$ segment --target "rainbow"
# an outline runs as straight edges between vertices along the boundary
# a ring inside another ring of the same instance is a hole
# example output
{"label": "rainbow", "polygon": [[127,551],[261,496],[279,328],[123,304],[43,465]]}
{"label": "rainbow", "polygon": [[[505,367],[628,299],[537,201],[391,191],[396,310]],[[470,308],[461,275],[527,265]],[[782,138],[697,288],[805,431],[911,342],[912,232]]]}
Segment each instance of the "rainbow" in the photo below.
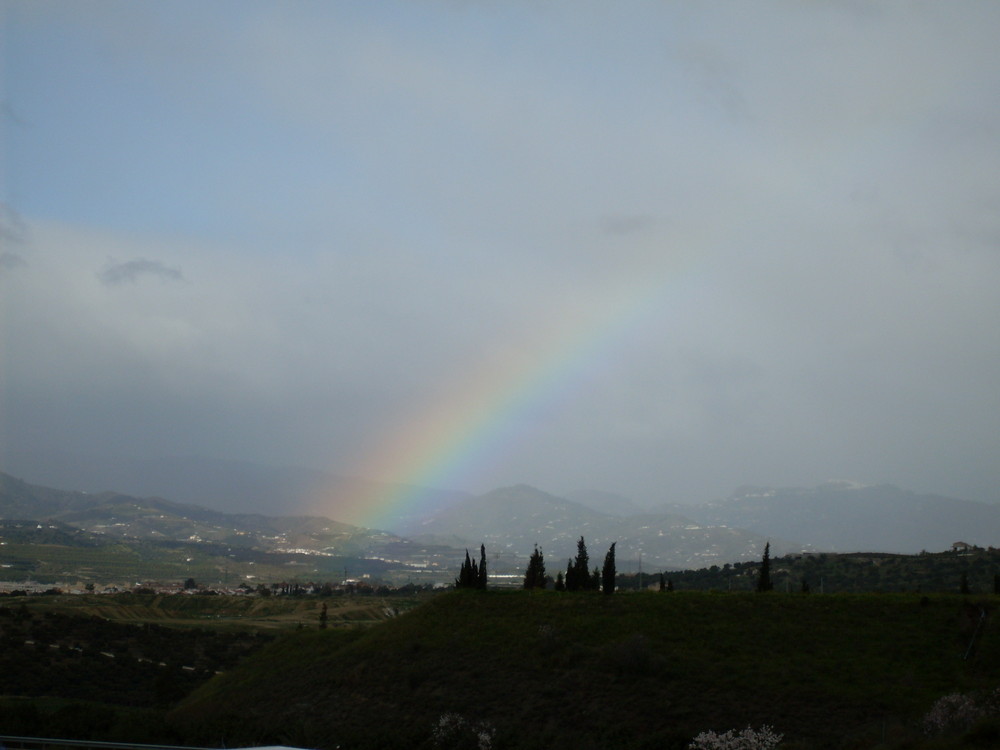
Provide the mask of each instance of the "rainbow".
{"label": "rainbow", "polygon": [[333,518],[371,528],[386,528],[388,519],[401,513],[417,516],[428,495],[423,488],[455,488],[476,475],[476,470],[496,461],[519,435],[518,421],[553,403],[565,403],[575,397],[607,362],[613,361],[614,348],[649,319],[660,320],[664,305],[676,297],[677,282],[686,276],[689,265],[675,261],[676,267],[613,286],[596,301],[589,299],[554,314],[548,323],[526,333],[515,349],[486,355],[470,370],[440,390],[440,394],[405,419],[359,467],[358,475],[393,482],[392,489],[374,490],[338,498],[337,507],[328,513]]}

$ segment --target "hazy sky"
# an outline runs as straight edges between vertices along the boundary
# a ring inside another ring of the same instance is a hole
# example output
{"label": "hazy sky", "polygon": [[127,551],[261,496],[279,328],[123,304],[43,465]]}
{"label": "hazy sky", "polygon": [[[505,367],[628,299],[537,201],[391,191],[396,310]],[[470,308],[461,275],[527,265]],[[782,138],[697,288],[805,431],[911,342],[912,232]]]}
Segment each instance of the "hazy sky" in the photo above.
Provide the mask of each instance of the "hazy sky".
{"label": "hazy sky", "polygon": [[973,499],[1000,499],[1000,2],[861,2],[150,2],[2,1],[2,211],[0,229],[0,468],[13,469],[28,455],[55,450],[140,457],[195,455],[307,466],[374,479],[424,481],[477,493],[521,481],[557,493],[586,488],[617,491],[645,503],[723,497],[739,484],[812,485],[832,478],[886,483]]}

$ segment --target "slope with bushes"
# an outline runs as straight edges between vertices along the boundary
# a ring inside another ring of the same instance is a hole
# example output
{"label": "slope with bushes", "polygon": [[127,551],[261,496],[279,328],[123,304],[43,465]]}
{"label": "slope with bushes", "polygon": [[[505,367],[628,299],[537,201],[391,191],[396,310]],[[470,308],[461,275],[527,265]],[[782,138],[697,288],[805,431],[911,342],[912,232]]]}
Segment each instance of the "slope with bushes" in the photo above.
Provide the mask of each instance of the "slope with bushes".
{"label": "slope with bushes", "polygon": [[884,739],[918,737],[921,718],[944,693],[995,687],[1000,675],[1000,635],[979,606],[959,596],[727,594],[689,592],[603,596],[549,592],[459,591],[439,596],[403,616],[367,630],[348,632],[313,631],[287,636],[232,671],[206,683],[175,710],[171,721],[186,728],[188,744],[239,745],[278,743],[320,748],[442,747],[441,726],[458,721],[488,732],[496,748],[681,748],[699,731],[768,724],[785,734],[787,747],[873,747]]}

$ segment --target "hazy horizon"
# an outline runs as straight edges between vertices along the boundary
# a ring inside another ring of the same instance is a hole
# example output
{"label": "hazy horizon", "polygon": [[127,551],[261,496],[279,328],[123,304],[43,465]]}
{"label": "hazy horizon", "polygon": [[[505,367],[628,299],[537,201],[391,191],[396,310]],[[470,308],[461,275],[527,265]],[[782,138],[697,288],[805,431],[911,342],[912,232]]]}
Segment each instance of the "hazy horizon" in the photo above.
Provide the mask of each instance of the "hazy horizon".
{"label": "hazy horizon", "polygon": [[109,2],[0,0],[3,73],[0,83],[0,469],[15,473],[58,454],[145,458],[204,456],[480,494],[522,482],[558,495],[589,489],[615,492],[646,506],[725,497],[741,485],[810,487],[838,478],[978,501],[1000,502],[1000,63],[1000,4],[888,4],[428,3]]}

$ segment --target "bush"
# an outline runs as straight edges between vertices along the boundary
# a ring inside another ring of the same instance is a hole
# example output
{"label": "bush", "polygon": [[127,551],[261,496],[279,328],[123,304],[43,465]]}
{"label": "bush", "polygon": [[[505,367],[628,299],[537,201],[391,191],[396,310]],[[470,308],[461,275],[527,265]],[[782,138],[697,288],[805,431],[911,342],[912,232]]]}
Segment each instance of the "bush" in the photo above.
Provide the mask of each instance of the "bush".
{"label": "bush", "polygon": [[490,750],[493,746],[493,742],[496,732],[495,727],[484,721],[474,722],[459,714],[453,713],[446,713],[441,715],[434,726],[433,733],[434,746],[443,750]]}
{"label": "bush", "polygon": [[983,718],[997,716],[1000,712],[1000,688],[991,693],[978,698],[972,694],[963,694],[955,693],[943,696],[936,701],[930,710],[923,718],[924,731],[928,735],[935,735],[966,731]]}
{"label": "bush", "polygon": [[703,732],[696,736],[689,746],[689,750],[770,750],[778,745],[783,738],[782,734],[775,733],[771,727],[764,725],[758,731],[749,726],[738,733],[734,729],[721,734],[711,731]]}

